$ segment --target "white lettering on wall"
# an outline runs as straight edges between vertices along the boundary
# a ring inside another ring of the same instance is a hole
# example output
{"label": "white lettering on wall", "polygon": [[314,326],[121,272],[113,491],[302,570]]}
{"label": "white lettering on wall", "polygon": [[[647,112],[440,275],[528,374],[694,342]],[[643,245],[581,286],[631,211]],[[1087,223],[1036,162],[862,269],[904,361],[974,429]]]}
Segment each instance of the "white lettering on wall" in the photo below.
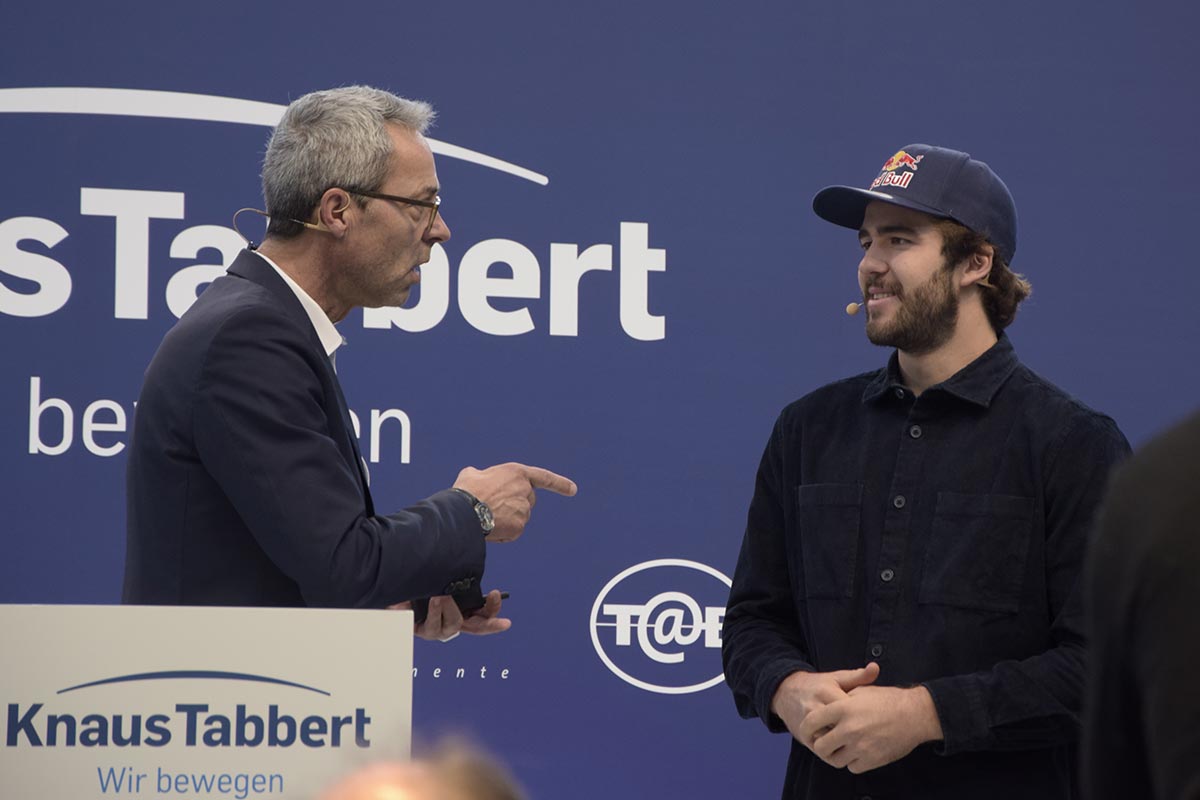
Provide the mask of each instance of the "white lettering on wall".
{"label": "white lettering on wall", "polygon": [[611,271],[613,267],[612,258],[612,246],[607,244],[593,245],[580,253],[578,245],[551,243],[550,259],[551,267],[550,303],[550,334],[561,336],[578,336],[579,282],[584,273],[590,271]]}
{"label": "white lettering on wall", "polygon": [[[112,457],[123,451],[127,445],[123,436],[127,431],[136,403],[129,403],[129,411],[115,400],[102,398],[87,403],[78,415],[69,399],[49,395],[40,376],[30,376],[29,398],[28,454],[34,455],[58,456],[67,453],[76,442],[76,420],[78,416],[78,438],[89,453],[102,457]],[[364,447],[371,463],[381,463],[386,456],[403,464],[410,464],[412,423],[407,413],[397,408],[372,409],[369,413],[370,425]],[[362,440],[358,414],[351,409],[350,414],[356,438]]]}
{"label": "white lettering on wall", "polygon": [[[364,309],[361,323],[365,329],[425,332],[445,321],[453,296],[465,321],[474,329],[491,336],[517,336],[535,331],[545,276],[545,306],[550,336],[580,336],[580,310],[589,286],[597,286],[606,278],[582,278],[587,273],[618,273],[620,326],[627,335],[642,342],[665,339],[665,316],[650,312],[650,274],[666,271],[666,250],[649,246],[649,223],[620,222],[618,244],[596,243],[587,246],[571,243],[550,243],[546,273],[535,252],[522,243],[502,238],[487,239],[468,247],[455,271],[442,245],[433,246],[429,262],[421,267],[421,285],[415,303],[409,308]],[[116,319],[145,320],[150,316],[150,269],[165,259],[150,252],[152,220],[183,220],[186,196],[181,192],[81,187],[80,214],[114,219],[113,314]],[[24,241],[52,249],[69,235],[67,228],[50,219],[24,216],[0,221],[0,314],[18,317],[42,317],[61,311],[72,295],[73,283],[68,266],[44,254],[21,249]],[[219,225],[198,225],[182,229],[172,237],[168,253],[172,259],[199,259],[203,250],[214,250],[221,257],[179,268],[168,277],[163,301],[175,318],[183,315],[206,285],[220,276],[245,247],[239,233]]]}
{"label": "white lettering on wall", "polygon": [[[494,297],[528,299],[540,297],[540,267],[534,254],[522,244],[508,239],[490,239],[475,244],[465,253],[460,264],[458,291],[460,309],[467,322],[482,332],[498,336],[517,335],[533,331],[534,324],[527,307],[506,311],[497,310],[488,300]],[[510,267],[511,277],[493,276],[490,268],[496,264],[504,264]]]}
{"label": "white lettering on wall", "polygon": [[169,279],[166,289],[166,300],[169,308],[176,317],[181,317],[196,299],[204,286],[223,274],[246,244],[237,233],[225,227],[212,225],[202,225],[188,228],[178,234],[170,245],[170,257],[178,259],[189,259],[198,257],[203,249],[214,249],[220,252],[221,264],[197,264],[181,269]]}
{"label": "white lettering on wall", "polygon": [[115,283],[114,316],[119,319],[148,319],[149,225],[150,219],[183,219],[185,194],[176,192],[92,188],[84,187],[80,191],[80,213],[91,216],[110,216],[115,218]]}
{"label": "white lettering on wall", "polygon": [[[68,452],[74,440],[74,411],[66,400],[54,397],[41,398],[41,377],[32,375],[30,384],[29,453],[56,456]],[[125,433],[127,421],[124,409],[113,400],[101,399],[88,404],[81,416],[81,438],[86,449],[94,455],[105,457],[115,456],[125,448],[123,441],[105,445],[96,440],[96,433]],[[49,422],[51,427],[61,431],[58,442],[53,444],[45,442],[43,436],[43,422]],[[112,416],[110,421],[101,420],[102,411]]]}
{"label": "white lettering on wall", "polygon": [[6,274],[38,284],[38,290],[31,293],[16,292],[0,281],[0,313],[22,317],[40,317],[54,313],[65,305],[71,294],[72,282],[69,271],[60,263],[46,256],[20,249],[19,244],[23,241],[35,241],[51,249],[68,236],[68,232],[56,222],[38,217],[16,217],[0,222],[0,275]]}
{"label": "white lettering on wall", "polygon": [[666,270],[665,250],[650,248],[648,244],[648,223],[622,222],[620,242],[621,277],[620,288],[620,317],[622,328],[633,338],[644,341],[665,339],[665,317],[649,314],[648,295],[649,271],[661,272]]}

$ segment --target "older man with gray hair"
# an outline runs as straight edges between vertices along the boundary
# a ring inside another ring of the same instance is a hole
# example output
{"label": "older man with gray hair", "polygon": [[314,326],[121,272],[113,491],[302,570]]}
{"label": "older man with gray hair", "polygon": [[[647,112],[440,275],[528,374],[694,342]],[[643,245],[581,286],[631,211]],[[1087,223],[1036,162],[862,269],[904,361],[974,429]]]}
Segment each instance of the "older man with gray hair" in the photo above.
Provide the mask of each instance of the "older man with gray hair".
{"label": "older man with gray hair", "polygon": [[464,468],[451,487],[399,512],[378,514],[335,368],[335,354],[343,339],[334,326],[354,308],[403,305],[434,245],[451,237],[440,211],[439,182],[425,132],[434,117],[430,105],[360,85],[308,94],[291,103],[269,141],[262,174],[269,226],[261,248],[249,247],[197,300],[165,338],[147,370],[129,450],[124,602],[154,604],[309,606],[381,608],[430,597],[418,635],[446,640],[462,630],[483,635],[508,629],[499,592],[481,593],[486,541],[511,542],[523,533],[538,487],[573,496],[575,483],[545,469],[511,463],[480,470]]}

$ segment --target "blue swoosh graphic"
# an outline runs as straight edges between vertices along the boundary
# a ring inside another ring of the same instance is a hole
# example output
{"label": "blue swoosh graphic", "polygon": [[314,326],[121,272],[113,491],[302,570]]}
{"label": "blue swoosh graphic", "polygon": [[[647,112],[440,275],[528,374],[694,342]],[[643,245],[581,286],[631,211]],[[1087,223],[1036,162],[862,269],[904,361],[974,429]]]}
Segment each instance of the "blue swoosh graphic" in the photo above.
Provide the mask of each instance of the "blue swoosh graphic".
{"label": "blue swoosh graphic", "polygon": [[153,680],[188,679],[237,680],[274,684],[302,689],[330,697],[330,692],[290,681],[264,676],[242,673],[205,670],[172,670],[124,675],[89,682],[58,690],[55,694],[61,694],[80,689],[109,684]]}
{"label": "blue swoosh graphic", "polygon": [[[168,91],[88,87],[16,87],[0,89],[0,113],[54,113],[110,115],[220,122],[275,127],[287,106],[277,104],[220,96]],[[435,153],[504,172],[544,186],[550,181],[547,176],[489,155],[427,137],[431,150]]]}

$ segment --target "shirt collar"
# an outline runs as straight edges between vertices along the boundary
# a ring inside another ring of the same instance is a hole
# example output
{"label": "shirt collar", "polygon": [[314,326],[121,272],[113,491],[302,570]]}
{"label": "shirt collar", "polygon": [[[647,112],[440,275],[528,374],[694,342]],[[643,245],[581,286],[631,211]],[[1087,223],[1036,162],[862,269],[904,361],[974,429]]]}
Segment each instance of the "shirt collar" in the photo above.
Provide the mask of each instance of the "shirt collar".
{"label": "shirt collar", "polygon": [[336,351],[345,341],[340,333],[324,311],[295,281],[274,262],[259,251],[255,253],[269,264],[280,276],[293,292],[301,304],[309,318],[327,355],[332,359]]}
{"label": "shirt collar", "polygon": [[[982,407],[987,408],[998,391],[1019,363],[1010,340],[1001,332],[996,343],[976,359],[943,382],[930,387],[927,391],[941,391]],[[873,402],[894,390],[909,391],[903,383],[898,364],[898,354],[893,352],[886,367],[878,372],[868,384],[863,394],[863,402]]]}

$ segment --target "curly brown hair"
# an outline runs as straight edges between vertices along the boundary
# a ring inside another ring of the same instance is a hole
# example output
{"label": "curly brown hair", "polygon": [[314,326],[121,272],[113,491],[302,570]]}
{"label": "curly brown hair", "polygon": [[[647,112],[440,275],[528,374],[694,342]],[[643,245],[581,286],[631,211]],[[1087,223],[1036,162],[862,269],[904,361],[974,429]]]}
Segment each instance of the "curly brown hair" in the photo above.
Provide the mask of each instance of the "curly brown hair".
{"label": "curly brown hair", "polygon": [[[998,335],[1014,320],[1020,303],[1032,294],[1032,284],[1021,274],[1014,272],[995,250],[993,245],[992,269],[988,277],[981,283],[983,305],[990,323]],[[946,268],[951,269],[980,250],[984,244],[991,244],[986,236],[949,219],[938,219],[935,225],[943,235],[942,255],[946,260]]]}

